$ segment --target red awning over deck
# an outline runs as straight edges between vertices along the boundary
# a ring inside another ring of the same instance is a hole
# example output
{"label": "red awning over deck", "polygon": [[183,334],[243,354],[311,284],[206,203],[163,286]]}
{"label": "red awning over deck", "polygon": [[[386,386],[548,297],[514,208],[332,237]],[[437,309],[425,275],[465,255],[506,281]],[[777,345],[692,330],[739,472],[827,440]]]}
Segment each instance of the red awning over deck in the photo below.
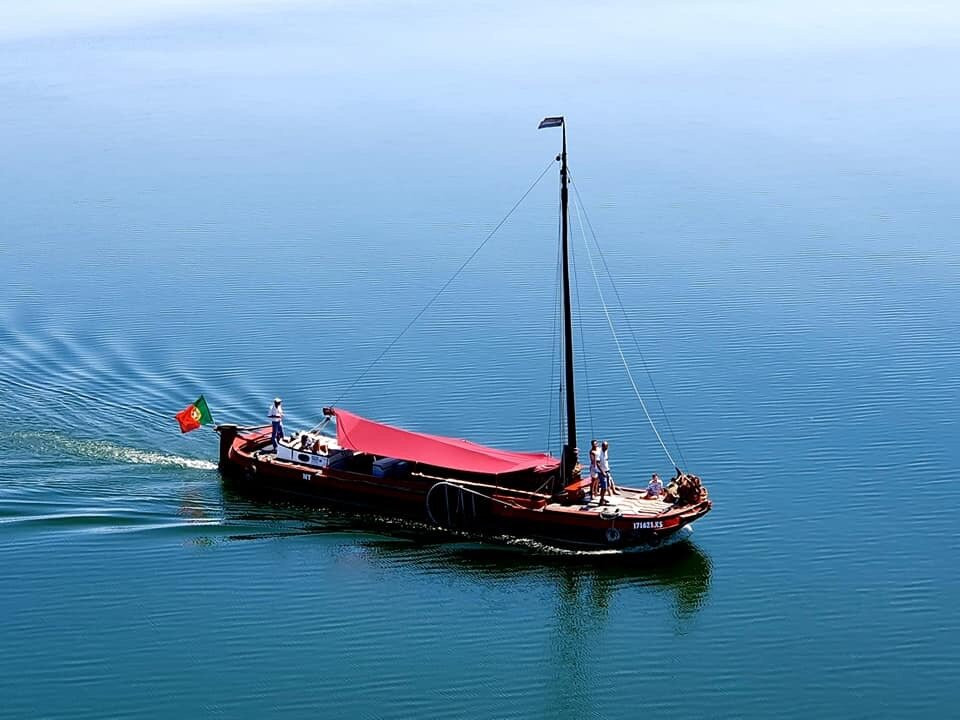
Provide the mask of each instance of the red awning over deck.
{"label": "red awning over deck", "polygon": [[338,444],[347,449],[467,472],[486,474],[499,474],[538,469],[549,470],[559,466],[559,461],[547,454],[508,451],[487,447],[461,439],[438,436],[410,431],[369,420],[340,409],[334,409],[337,422]]}

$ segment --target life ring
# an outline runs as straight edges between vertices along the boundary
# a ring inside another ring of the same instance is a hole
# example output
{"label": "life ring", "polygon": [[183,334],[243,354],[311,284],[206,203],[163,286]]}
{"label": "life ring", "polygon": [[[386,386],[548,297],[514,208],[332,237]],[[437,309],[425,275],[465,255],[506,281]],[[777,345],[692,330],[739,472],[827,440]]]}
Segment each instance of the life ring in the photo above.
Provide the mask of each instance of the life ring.
{"label": "life ring", "polygon": [[611,544],[617,543],[621,539],[621,534],[619,530],[614,527],[609,527],[605,532],[605,536],[608,543]]}

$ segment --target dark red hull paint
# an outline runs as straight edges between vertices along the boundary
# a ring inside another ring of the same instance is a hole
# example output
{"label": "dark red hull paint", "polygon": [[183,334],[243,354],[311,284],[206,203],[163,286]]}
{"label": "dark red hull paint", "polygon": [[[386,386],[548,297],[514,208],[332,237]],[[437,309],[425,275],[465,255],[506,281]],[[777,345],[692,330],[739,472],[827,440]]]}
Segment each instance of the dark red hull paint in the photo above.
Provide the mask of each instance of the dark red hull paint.
{"label": "dark red hull paint", "polygon": [[585,549],[620,549],[657,545],[710,511],[713,503],[706,498],[693,505],[672,508],[658,515],[625,514],[612,518],[603,518],[596,512],[575,512],[580,505],[559,503],[502,487],[483,498],[453,490],[454,502],[442,487],[430,492],[437,480],[415,476],[404,478],[377,478],[366,474],[308,466],[256,456],[257,451],[271,445],[269,428],[238,432],[233,426],[221,426],[220,469],[224,476],[259,490],[295,495],[320,504],[371,511],[428,522],[454,530],[463,530],[483,535],[505,535],[543,540],[552,544]]}

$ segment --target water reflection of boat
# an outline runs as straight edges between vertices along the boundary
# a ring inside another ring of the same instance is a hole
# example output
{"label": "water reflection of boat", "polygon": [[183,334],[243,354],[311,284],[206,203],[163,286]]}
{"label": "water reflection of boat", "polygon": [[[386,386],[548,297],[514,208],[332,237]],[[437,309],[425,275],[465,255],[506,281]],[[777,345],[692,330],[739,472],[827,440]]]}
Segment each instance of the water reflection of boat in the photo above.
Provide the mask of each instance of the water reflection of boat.
{"label": "water reflection of boat", "polygon": [[[643,588],[665,591],[673,600],[676,616],[681,619],[694,615],[704,603],[709,591],[711,576],[711,560],[693,543],[676,543],[656,553],[646,554],[640,563],[629,553],[604,553],[558,552],[553,548],[526,544],[478,542],[464,533],[453,533],[421,523],[391,520],[382,516],[330,510],[320,513],[312,506],[279,503],[273,494],[227,483],[223,489],[224,524],[237,526],[229,537],[237,540],[317,534],[351,534],[359,537],[354,540],[367,555],[397,563],[410,563],[429,570],[487,579],[541,579],[556,583],[558,591],[558,621],[565,614],[588,605],[594,609],[593,616],[602,622],[614,595],[623,590]],[[560,622],[565,627],[574,627],[577,623]]]}
{"label": "water reflection of boat", "polygon": [[[621,486],[618,493],[607,495],[603,469],[598,470],[597,497],[593,497],[590,478],[583,476],[578,453],[574,373],[574,347],[568,240],[569,211],[566,125],[562,116],[542,120],[540,127],[563,128],[562,152],[556,158],[560,165],[560,247],[563,320],[564,409],[566,437],[559,459],[546,454],[500,450],[458,439],[410,431],[366,419],[338,407],[323,408],[324,419],[313,429],[284,438],[264,427],[242,428],[229,423],[216,426],[220,436],[220,470],[226,476],[253,487],[310,498],[325,505],[352,507],[425,521],[438,526],[488,536],[506,535],[539,539],[558,546],[586,549],[640,550],[660,547],[711,510],[712,504],[698,477],[678,472],[667,501],[657,493]],[[655,433],[670,461],[677,466],[660,436]],[[627,361],[614,332],[621,359]],[[635,393],[640,394],[627,368]]]}
{"label": "water reflection of boat", "polygon": [[596,609],[595,618],[604,619],[612,597],[616,592],[633,587],[646,587],[667,590],[673,594],[678,618],[691,616],[704,604],[709,590],[711,565],[708,557],[694,543],[679,543],[647,556],[641,564],[626,554],[590,555],[587,563],[583,555],[563,555],[555,554],[533,555],[487,544],[403,543],[369,540],[364,543],[369,552],[394,559],[410,561],[486,578],[521,578],[525,576],[549,577],[557,581],[561,601],[558,605],[558,613],[563,613],[565,608],[581,608],[588,605]]}

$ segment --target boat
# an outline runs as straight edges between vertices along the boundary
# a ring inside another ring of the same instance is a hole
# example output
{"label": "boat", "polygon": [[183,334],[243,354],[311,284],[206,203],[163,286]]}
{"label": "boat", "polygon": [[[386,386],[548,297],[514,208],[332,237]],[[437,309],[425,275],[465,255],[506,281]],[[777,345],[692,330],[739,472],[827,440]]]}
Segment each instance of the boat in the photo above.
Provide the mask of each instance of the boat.
{"label": "boat", "polygon": [[560,174],[563,350],[566,437],[559,459],[545,452],[521,452],[488,447],[462,439],[417,432],[365,418],[340,407],[324,407],[318,425],[273,442],[270,426],[243,427],[227,423],[214,427],[219,434],[219,469],[224,477],[255,489],[297,496],[332,507],[370,511],[382,516],[408,518],[442,528],[489,538],[528,539],[563,548],[624,551],[659,548],[687,535],[691,525],[713,509],[708,493],[697,476],[678,471],[665,496],[650,496],[646,488],[628,487],[618,481],[618,492],[600,500],[591,496],[591,478],[583,471],[578,451],[569,255],[569,177],[565,119],[560,116],[544,118],[539,128],[562,127],[562,150],[556,158]]}

